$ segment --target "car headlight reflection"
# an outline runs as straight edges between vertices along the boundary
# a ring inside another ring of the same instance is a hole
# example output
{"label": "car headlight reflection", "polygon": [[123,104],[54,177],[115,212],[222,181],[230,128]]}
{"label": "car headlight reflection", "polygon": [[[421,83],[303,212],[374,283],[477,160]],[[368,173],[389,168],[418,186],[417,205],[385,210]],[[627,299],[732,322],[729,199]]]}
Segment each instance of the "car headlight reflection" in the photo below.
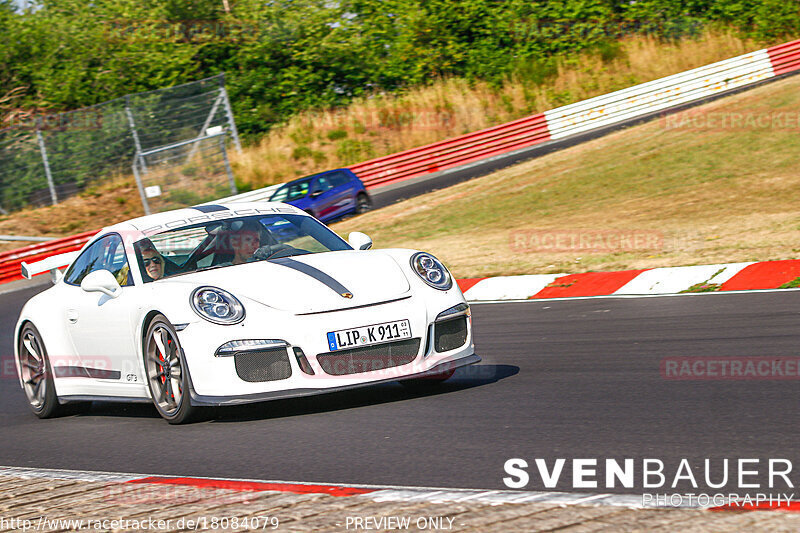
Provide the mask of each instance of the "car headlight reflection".
{"label": "car headlight reflection", "polygon": [[206,286],[195,289],[192,294],[190,299],[193,310],[201,317],[216,324],[229,325],[235,324],[242,321],[245,316],[245,311],[243,306],[237,298],[228,292],[218,288]]}
{"label": "car headlight reflection", "polygon": [[425,283],[434,288],[441,290],[449,290],[452,286],[452,279],[449,273],[442,263],[430,254],[422,252],[418,252],[411,257],[411,264],[412,268],[420,277]]}

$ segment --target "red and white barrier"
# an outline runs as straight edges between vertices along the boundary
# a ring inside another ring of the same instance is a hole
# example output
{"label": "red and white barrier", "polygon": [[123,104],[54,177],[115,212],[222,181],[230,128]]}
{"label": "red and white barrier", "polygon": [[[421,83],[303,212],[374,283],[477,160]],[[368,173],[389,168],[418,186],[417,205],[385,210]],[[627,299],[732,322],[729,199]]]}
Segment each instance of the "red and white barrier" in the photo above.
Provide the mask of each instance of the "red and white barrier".
{"label": "red and white barrier", "polygon": [[97,231],[95,230],[64,238],[32,245],[6,252],[0,253],[0,283],[4,283],[22,279],[21,270],[21,265],[23,261],[30,264],[52,256],[80,250]]}
{"label": "red and white barrier", "polygon": [[682,293],[694,287],[699,290],[716,292],[775,289],[800,277],[800,260],[783,260],[751,263],[739,263],[660,268],[612,272],[593,272],[577,274],[557,274],[533,276],[504,276],[488,278],[459,279],[458,283],[469,302],[624,295],[661,295]]}
{"label": "red and white barrier", "polygon": [[453,169],[496,156],[550,141],[555,141],[706,99],[725,92],[750,85],[777,76],[800,70],[800,40],[760,50],[572,104],[487,129],[353,165],[349,168],[359,176],[368,188],[372,188],[441,171]]}
{"label": "red and white barrier", "polygon": [[349,168],[362,180],[368,189],[403,180],[410,179],[476,162],[550,140],[546,119],[542,113],[465,135],[354,165]]}
{"label": "red and white barrier", "polygon": [[556,140],[608,126],[688,103],[702,100],[723,92],[755,83],[775,76],[767,51],[761,50],[635,86],[549,111],[545,115],[552,140]]}

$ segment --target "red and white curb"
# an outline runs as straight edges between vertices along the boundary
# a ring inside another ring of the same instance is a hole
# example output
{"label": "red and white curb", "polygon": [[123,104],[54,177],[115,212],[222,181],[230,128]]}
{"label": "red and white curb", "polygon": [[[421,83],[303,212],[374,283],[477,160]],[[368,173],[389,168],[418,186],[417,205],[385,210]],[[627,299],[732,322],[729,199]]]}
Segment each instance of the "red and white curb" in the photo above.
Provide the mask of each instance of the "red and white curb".
{"label": "red and white curb", "polygon": [[597,505],[642,508],[642,496],[625,495],[550,492],[411,487],[380,485],[350,485],[331,483],[317,483],[193,477],[153,476],[140,474],[33,468],[2,466],[0,470],[0,477],[10,477],[26,479],[43,479],[130,484],[145,484],[189,486],[197,488],[243,492],[287,492],[301,494],[324,494],[337,497],[354,497],[365,498],[375,502],[404,502],[449,503],[472,502],[493,505],[533,503],[565,506],[582,505]]}
{"label": "red and white curb", "polygon": [[576,274],[552,274],[509,276],[463,279],[457,281],[467,300],[472,302],[604,296],[636,296],[677,294],[697,286],[716,292],[775,289],[800,277],[800,260],[781,260],[777,261],[734,263],[607,272],[591,272]]}
{"label": "red and white curb", "polygon": [[705,507],[695,503],[685,503],[675,506],[665,506],[644,505],[642,495],[577,493],[534,491],[488,490],[377,485],[350,485],[334,483],[295,482],[221,478],[146,475],[142,474],[0,466],[0,477],[26,479],[66,480],[115,484],[130,484],[193,487],[198,489],[223,490],[242,493],[275,492],[302,494],[321,494],[337,497],[352,497],[366,499],[376,503],[387,502],[411,502],[440,504],[469,502],[495,506],[509,504],[524,504],[533,503],[565,507],[582,505],[624,507],[634,509],[692,509],[710,511],[766,511],[770,510],[791,511],[800,511],[800,502],[777,503],[765,502],[739,505],[731,504],[719,507]]}

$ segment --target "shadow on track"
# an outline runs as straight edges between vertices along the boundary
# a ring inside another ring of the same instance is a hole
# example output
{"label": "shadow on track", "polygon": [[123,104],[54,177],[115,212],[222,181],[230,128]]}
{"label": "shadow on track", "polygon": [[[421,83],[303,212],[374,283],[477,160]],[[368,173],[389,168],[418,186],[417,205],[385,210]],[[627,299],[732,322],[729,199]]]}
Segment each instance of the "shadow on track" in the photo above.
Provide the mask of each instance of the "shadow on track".
{"label": "shadow on track", "polygon": [[486,385],[496,382],[519,373],[519,367],[510,365],[477,364],[458,369],[452,378],[445,382],[432,387],[419,389],[410,389],[394,382],[334,393],[231,407],[214,408],[213,423],[223,423],[291,417],[364,407],[431,396],[435,396]]}
{"label": "shadow on track", "polygon": [[[478,364],[458,369],[451,379],[435,386],[416,389],[407,388],[396,382],[387,383],[351,390],[318,395],[235,406],[204,408],[196,422],[224,423],[274,419],[336,411],[439,395],[491,384],[520,373],[519,367],[511,365]],[[94,417],[147,418],[158,418],[157,410],[150,404],[129,404],[106,402],[94,402],[90,411],[76,416],[82,418]]]}

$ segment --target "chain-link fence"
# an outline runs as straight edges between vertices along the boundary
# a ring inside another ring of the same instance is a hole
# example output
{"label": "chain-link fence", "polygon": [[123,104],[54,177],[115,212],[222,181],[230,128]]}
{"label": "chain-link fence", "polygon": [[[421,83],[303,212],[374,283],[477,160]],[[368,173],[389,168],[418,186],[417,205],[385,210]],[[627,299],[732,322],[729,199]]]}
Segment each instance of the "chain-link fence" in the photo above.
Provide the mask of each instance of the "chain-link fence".
{"label": "chain-link fence", "polygon": [[[239,139],[224,84],[224,74],[174,87],[130,95],[94,106],[65,113],[35,117],[8,128],[0,129],[0,211],[9,212],[32,206],[55,204],[82,191],[90,184],[109,179],[117,175],[129,175],[134,158],[142,162],[143,176],[148,176],[147,159],[153,155],[141,157],[136,156],[191,139],[198,142],[188,144],[186,163],[196,165],[195,179],[202,189],[209,173],[200,169],[218,167],[228,183],[229,168],[223,142],[229,137],[239,149]],[[168,202],[170,206],[185,205],[192,200],[187,195],[184,202],[177,202],[178,195]],[[213,151],[201,140],[210,134],[215,138]],[[169,171],[169,165],[160,164],[159,176],[150,176],[151,182]],[[226,187],[223,196],[231,190]]]}
{"label": "chain-link fence", "polygon": [[237,192],[228,158],[225,144],[226,132],[221,129],[216,132],[210,127],[204,137],[182,141],[137,153],[133,168],[146,213],[162,211],[189,205],[194,205],[211,201]]}

